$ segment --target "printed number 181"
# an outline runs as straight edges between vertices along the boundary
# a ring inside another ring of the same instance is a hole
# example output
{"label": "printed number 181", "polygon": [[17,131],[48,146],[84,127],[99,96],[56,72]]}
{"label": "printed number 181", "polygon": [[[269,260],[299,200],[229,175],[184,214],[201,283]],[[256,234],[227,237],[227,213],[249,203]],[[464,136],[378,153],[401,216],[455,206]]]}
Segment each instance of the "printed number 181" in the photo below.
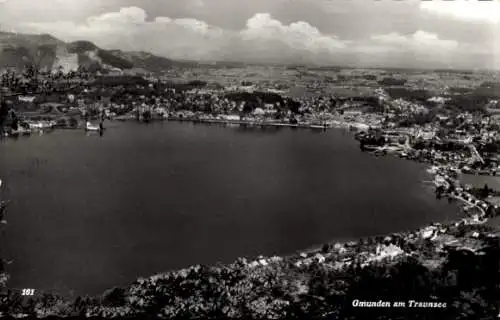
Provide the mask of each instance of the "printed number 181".
{"label": "printed number 181", "polygon": [[22,289],[22,295],[25,296],[33,296],[35,291],[34,289]]}

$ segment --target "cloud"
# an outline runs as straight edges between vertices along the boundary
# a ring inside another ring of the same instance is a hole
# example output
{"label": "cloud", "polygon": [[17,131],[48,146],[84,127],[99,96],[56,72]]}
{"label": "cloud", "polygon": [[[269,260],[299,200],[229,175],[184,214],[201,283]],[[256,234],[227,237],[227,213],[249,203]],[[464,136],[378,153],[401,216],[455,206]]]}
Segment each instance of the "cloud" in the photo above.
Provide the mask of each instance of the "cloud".
{"label": "cloud", "polygon": [[257,40],[266,39],[275,41],[279,39],[287,44],[294,49],[299,49],[308,50],[312,52],[324,50],[331,52],[346,48],[346,44],[334,36],[328,35],[323,35],[318,29],[303,21],[295,22],[288,25],[284,25],[279,21],[272,18],[268,13],[258,13],[247,21],[246,28],[241,33],[243,40]]}
{"label": "cloud", "polygon": [[[63,18],[70,20],[77,19],[83,15],[87,16],[93,14],[98,6],[97,0],[17,0],[4,0],[2,4],[0,1],[0,21],[4,24],[16,24],[27,21],[48,22]],[[105,5],[101,3],[101,8]],[[107,0],[111,1],[115,0]]]}
{"label": "cloud", "polygon": [[144,23],[147,16],[145,11],[143,9],[136,7],[130,7],[126,8],[122,8],[119,12],[113,12],[107,13],[94,17],[88,18],[88,24],[93,25],[97,24],[98,25],[102,23],[107,24],[125,24],[125,26],[129,24],[139,24]]}
{"label": "cloud", "polygon": [[420,9],[427,12],[442,16],[446,16],[465,21],[489,23],[496,24],[500,23],[500,1],[488,1],[466,0],[456,0],[454,1],[422,1],[420,4]]}
{"label": "cloud", "polygon": [[467,43],[461,43],[455,40],[443,39],[436,34],[421,30],[419,30],[411,34],[403,35],[395,32],[371,36],[369,40],[353,44],[352,48],[353,54],[358,56],[365,64],[388,65],[392,65],[400,67],[425,67],[438,68],[445,67],[468,68],[493,68],[496,62],[494,57],[495,51],[487,46],[478,46]]}
{"label": "cloud", "polygon": [[204,0],[185,0],[186,2],[187,9],[192,12],[198,12],[205,9],[206,7]]}
{"label": "cloud", "polygon": [[[257,13],[250,17],[243,28],[239,30],[224,29],[193,18],[182,18],[176,19],[160,16],[150,20],[143,9],[133,6],[89,17],[81,23],[70,21],[30,22],[17,24],[17,31],[24,32],[48,33],[67,41],[82,40],[91,40],[101,47],[128,50],[143,50],[177,59],[218,60],[242,60],[258,62],[284,62],[328,64],[341,64],[347,61],[386,64],[398,59],[409,61],[414,58],[434,62],[445,60],[458,54],[467,55],[463,50],[465,45],[453,40],[441,39],[437,34],[419,30],[411,34],[403,35],[395,32],[367,37],[355,41],[342,39],[334,35],[322,32],[316,27],[305,21],[297,21],[286,24],[276,19],[268,13]],[[198,1],[198,5],[204,2]]]}
{"label": "cloud", "polygon": [[20,29],[25,31],[49,33],[68,41],[80,39],[87,39],[105,47],[116,47],[131,50],[148,50],[175,58],[202,59],[213,59],[226,58],[237,59],[239,55],[244,55],[244,59],[256,59],[259,54],[262,59],[278,58],[283,55],[283,50],[292,52],[294,56],[311,56],[330,54],[345,48],[346,44],[334,36],[322,34],[318,29],[303,21],[295,22],[288,25],[283,24],[266,13],[258,13],[248,20],[244,29],[239,31],[232,31],[209,25],[202,21],[192,18],[172,19],[168,17],[157,17],[152,21],[146,21],[147,15],[143,9],[136,7],[127,7],[115,12],[111,12],[88,18],[85,23],[79,24],[69,21],[43,22],[24,23]]}
{"label": "cloud", "polygon": [[392,33],[383,35],[375,35],[371,37],[371,40],[383,45],[387,45],[389,50],[399,50],[417,52],[423,51],[428,52],[429,49],[440,52],[457,49],[459,45],[457,41],[440,39],[437,34],[427,32],[425,31],[419,30],[408,36],[404,36],[396,33]]}

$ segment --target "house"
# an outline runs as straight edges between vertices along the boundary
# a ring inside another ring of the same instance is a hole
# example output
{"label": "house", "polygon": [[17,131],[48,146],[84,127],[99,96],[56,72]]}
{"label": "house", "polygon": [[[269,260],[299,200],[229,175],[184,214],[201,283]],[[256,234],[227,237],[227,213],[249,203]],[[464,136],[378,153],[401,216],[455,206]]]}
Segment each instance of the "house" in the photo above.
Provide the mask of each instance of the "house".
{"label": "house", "polygon": [[25,102],[32,103],[35,101],[36,97],[34,96],[18,96],[18,100],[21,102]]}
{"label": "house", "polygon": [[417,137],[418,138],[428,141],[428,140],[432,140],[436,135],[435,132],[431,131],[419,131]]}
{"label": "house", "polygon": [[122,76],[124,74],[122,70],[118,68],[111,68],[113,69],[109,70],[108,76]]}
{"label": "house", "polygon": [[360,110],[346,110],[348,111],[344,111],[343,115],[347,117],[354,117],[362,115],[364,113]]}
{"label": "house", "polygon": [[253,115],[258,116],[262,116],[266,114],[266,111],[261,108],[256,108],[255,110],[254,108]]}
{"label": "house", "polygon": [[238,121],[240,120],[240,116],[238,115],[225,115],[224,118],[225,120],[232,121]]}
{"label": "house", "polygon": [[449,117],[444,115],[437,115],[436,118],[440,121],[445,121],[449,120]]}

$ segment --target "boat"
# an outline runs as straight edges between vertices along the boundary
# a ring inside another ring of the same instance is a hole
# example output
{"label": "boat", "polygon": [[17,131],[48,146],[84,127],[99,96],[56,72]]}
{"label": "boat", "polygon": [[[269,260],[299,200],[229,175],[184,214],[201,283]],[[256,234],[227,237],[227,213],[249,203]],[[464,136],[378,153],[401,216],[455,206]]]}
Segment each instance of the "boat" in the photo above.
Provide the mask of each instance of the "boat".
{"label": "boat", "polygon": [[11,136],[28,135],[30,135],[32,133],[32,129],[28,129],[21,127],[20,127],[16,130],[12,130],[10,133]]}
{"label": "boat", "polygon": [[381,148],[388,153],[395,153],[402,152],[404,149],[404,147],[398,144],[390,144]]}
{"label": "boat", "polygon": [[56,124],[56,122],[54,121],[41,121],[35,122],[31,121],[27,121],[27,123],[29,127],[29,129],[36,130],[36,129],[40,130],[47,129],[52,129]]}
{"label": "boat", "polygon": [[373,145],[363,145],[362,143],[364,150],[369,151],[375,151],[380,150],[380,147]]}
{"label": "boat", "polygon": [[373,152],[376,156],[385,155],[387,154],[387,149],[383,146],[376,146]]}
{"label": "boat", "polygon": [[102,125],[94,125],[90,123],[92,122],[87,122],[85,128],[86,131],[94,131],[98,132],[103,130],[103,129]]}

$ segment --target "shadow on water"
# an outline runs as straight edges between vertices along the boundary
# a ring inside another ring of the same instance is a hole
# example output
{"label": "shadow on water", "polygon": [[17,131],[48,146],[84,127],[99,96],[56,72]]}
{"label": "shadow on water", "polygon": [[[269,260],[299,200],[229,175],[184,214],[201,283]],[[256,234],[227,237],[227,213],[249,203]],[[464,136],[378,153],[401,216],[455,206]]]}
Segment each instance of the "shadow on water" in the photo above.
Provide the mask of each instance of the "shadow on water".
{"label": "shadow on water", "polygon": [[89,137],[98,135],[99,137],[103,137],[104,135],[104,130],[100,130],[98,131],[86,131],[86,136]]}

